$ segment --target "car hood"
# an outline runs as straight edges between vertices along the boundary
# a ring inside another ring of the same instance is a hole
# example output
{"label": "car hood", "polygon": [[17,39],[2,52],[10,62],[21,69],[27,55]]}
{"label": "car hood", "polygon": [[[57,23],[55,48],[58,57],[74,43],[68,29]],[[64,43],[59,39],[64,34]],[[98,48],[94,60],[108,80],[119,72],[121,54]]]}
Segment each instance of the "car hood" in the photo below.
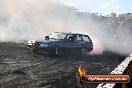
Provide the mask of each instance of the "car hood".
{"label": "car hood", "polygon": [[38,39],[40,40],[36,40],[35,42],[44,43],[46,43],[58,41],[58,39],[51,39],[47,40],[43,39]]}

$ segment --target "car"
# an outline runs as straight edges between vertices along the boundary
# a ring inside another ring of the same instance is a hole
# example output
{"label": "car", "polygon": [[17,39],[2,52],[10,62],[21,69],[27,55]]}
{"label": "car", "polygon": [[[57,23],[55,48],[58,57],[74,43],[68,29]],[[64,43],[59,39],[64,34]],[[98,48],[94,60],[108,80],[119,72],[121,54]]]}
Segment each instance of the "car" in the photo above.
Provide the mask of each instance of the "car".
{"label": "car", "polygon": [[34,50],[32,51],[35,53],[41,52],[46,53],[48,53],[52,55],[58,55],[68,53],[76,53],[84,55],[88,54],[86,53],[89,52],[93,50],[93,45],[92,41],[89,36],[84,34],[74,33],[68,32],[70,33],[62,32],[55,32],[49,35],[50,36],[45,36],[45,39],[37,40],[36,41],[32,40],[28,41],[28,47]]}

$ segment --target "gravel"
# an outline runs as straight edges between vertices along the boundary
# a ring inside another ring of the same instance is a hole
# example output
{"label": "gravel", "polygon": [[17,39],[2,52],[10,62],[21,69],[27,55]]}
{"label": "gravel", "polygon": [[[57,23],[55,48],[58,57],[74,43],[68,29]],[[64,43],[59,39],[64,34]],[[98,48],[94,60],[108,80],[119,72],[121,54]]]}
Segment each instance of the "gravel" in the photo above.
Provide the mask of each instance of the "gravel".
{"label": "gravel", "polygon": [[[122,56],[111,52],[106,52],[106,50],[103,54],[99,55],[89,56],[67,55],[64,55],[60,57],[56,57],[52,58],[46,55],[40,54],[35,54],[28,48],[27,48],[26,44],[22,43],[4,42],[2,43],[0,43],[0,87],[5,88],[51,88],[76,88],[77,83],[76,80],[75,76],[76,70],[77,69],[79,65],[83,65],[89,74],[107,74],[111,72],[115,68],[126,58],[126,56]],[[88,85],[82,86],[82,88],[94,88],[99,84],[90,84]]]}

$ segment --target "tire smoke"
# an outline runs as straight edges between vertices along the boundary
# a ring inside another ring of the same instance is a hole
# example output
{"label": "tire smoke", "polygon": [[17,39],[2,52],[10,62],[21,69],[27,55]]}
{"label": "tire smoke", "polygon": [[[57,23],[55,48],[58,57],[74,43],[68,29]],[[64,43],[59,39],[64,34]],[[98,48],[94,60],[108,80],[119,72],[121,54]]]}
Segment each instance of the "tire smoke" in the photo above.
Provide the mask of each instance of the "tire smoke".
{"label": "tire smoke", "polygon": [[0,16],[0,41],[3,42],[19,42],[24,40],[37,39],[42,38],[46,35],[52,32],[72,32],[83,33],[87,34],[92,38],[94,46],[94,50],[89,54],[101,54],[104,50],[108,50],[114,52],[116,52],[122,54],[128,54],[132,52],[132,46],[131,48],[132,40],[132,35],[131,35],[129,30],[122,29],[116,29],[108,28],[113,30],[104,29],[101,25],[94,21],[90,17],[80,16],[78,11],[74,11],[72,7],[67,6],[57,0],[8,0],[1,0],[0,3],[0,11],[1,9]]}

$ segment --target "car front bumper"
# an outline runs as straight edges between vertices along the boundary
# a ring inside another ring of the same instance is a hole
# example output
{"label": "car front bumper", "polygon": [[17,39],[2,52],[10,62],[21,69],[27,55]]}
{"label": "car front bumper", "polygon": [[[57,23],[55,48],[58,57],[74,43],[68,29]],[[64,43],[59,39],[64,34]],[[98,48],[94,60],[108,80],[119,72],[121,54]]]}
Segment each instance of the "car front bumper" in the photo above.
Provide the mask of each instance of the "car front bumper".
{"label": "car front bumper", "polygon": [[44,53],[48,53],[52,51],[52,48],[50,47],[42,47],[35,45],[28,45],[28,49],[29,48],[33,50],[37,50],[36,51]]}

